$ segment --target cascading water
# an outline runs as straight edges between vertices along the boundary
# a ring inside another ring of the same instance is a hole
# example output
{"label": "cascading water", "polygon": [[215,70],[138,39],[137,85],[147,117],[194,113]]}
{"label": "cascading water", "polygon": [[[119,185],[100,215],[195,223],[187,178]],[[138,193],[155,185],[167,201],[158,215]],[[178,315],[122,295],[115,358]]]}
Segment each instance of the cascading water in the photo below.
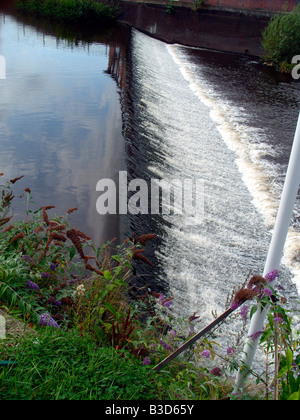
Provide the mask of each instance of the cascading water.
{"label": "cascading water", "polygon": [[[212,311],[224,311],[227,295],[240,286],[249,273],[262,273],[271,237],[273,225],[281,194],[299,110],[299,83],[286,76],[280,76],[249,57],[166,44],[133,30],[126,72],[128,27],[117,35],[118,41],[107,39],[107,45],[89,40],[87,44],[61,42],[54,36],[1,14],[1,53],[7,60],[7,80],[1,80],[1,136],[2,148],[0,163],[8,179],[23,173],[39,205],[56,203],[58,214],[77,205],[81,209],[75,220],[82,229],[100,241],[124,234],[122,217],[106,218],[96,213],[96,184],[99,179],[113,178],[117,182],[117,172],[126,170],[130,179],[139,178],[150,183],[151,179],[176,180],[201,180],[204,184],[204,219],[189,225],[181,215],[133,215],[125,217],[129,233],[155,233],[159,236],[153,244],[155,269],[146,271],[145,267],[137,267],[137,279],[143,273],[142,281],[174,297],[173,312],[185,318],[197,310],[205,325],[213,318]],[[289,301],[298,300],[300,287],[299,228],[300,205],[298,196],[280,274]],[[119,106],[119,98],[114,79],[118,83],[121,99],[122,115]]]}
{"label": "cascading water", "polygon": [[[183,218],[176,215],[145,217],[141,216],[138,224],[159,233],[160,242],[155,251],[156,261],[155,281],[167,288],[169,295],[174,296],[174,313],[187,315],[199,310],[206,323],[212,318],[212,311],[223,312],[227,294],[240,285],[249,273],[256,274],[262,273],[279,202],[298,114],[299,92],[296,82],[276,81],[274,74],[266,72],[262,65],[246,57],[188,48],[177,45],[169,45],[133,30],[132,38],[130,82],[132,88],[130,95],[130,114],[125,112],[125,136],[129,145],[128,165],[132,177],[147,179],[155,178],[168,180],[192,178],[204,180],[204,221],[189,227]],[[284,257],[285,266],[281,268],[280,276],[290,297],[297,297],[300,286],[299,243],[299,203],[298,199]]]}

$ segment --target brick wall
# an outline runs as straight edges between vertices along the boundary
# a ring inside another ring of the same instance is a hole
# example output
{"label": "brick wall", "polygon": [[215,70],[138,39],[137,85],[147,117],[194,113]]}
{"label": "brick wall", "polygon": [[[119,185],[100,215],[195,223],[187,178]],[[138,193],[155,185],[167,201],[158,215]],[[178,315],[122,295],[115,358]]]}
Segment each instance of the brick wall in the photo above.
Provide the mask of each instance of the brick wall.
{"label": "brick wall", "polygon": [[253,10],[263,10],[276,12],[283,11],[290,11],[299,4],[299,0],[206,0],[205,4],[210,5],[225,7],[231,8]]}
{"label": "brick wall", "polygon": [[[205,0],[205,5],[217,6],[226,8],[242,10],[259,10],[273,12],[290,11],[300,4],[300,0]],[[168,0],[122,0],[124,1],[128,1],[132,3],[157,4],[164,4],[168,2]],[[174,0],[177,5],[192,7],[192,5],[196,0]]]}

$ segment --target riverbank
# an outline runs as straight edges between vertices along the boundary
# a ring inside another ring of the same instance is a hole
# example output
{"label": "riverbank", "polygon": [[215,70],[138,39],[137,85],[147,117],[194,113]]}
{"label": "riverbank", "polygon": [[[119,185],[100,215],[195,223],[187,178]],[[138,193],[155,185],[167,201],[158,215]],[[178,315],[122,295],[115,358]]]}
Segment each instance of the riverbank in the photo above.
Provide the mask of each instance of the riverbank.
{"label": "riverbank", "polygon": [[[166,319],[170,320],[169,307],[172,301],[161,294],[153,295],[147,292],[143,299],[129,300],[130,278],[132,274],[131,259],[150,263],[142,254],[145,246],[155,235],[145,235],[125,241],[122,247],[113,248],[112,244],[103,244],[97,249],[91,245],[91,239],[77,229],[70,229],[66,217],[52,218],[49,213],[55,206],[43,206],[33,217],[28,211],[23,221],[14,221],[9,211],[13,198],[12,185],[24,177],[18,177],[1,186],[0,219],[0,371],[1,380],[0,400],[61,400],[154,400],[221,399],[229,393],[231,389],[220,376],[199,367],[185,359],[176,361],[165,371],[158,373],[153,370],[153,366],[167,355],[182,337],[175,337],[175,331],[168,332],[169,325]],[[186,326],[189,336],[195,327],[194,320],[188,320]],[[85,255],[88,244],[95,252],[95,256]],[[149,308],[147,323],[141,323],[141,317]],[[29,187],[25,189],[28,204],[31,193]],[[68,216],[78,209],[72,208],[67,212]],[[73,262],[76,253],[80,261]],[[211,391],[211,383],[216,384]]]}
{"label": "riverbank", "polygon": [[[131,268],[130,260],[134,258],[147,262],[138,246],[145,246],[148,241],[155,238],[153,234],[134,237],[109,257],[120,264],[110,264],[105,245],[97,249],[96,257],[86,256],[84,246],[91,240],[78,229],[70,229],[65,217],[51,218],[48,212],[55,206],[44,206],[30,219],[28,211],[24,221],[15,222],[8,210],[13,199],[12,185],[24,177],[18,177],[1,186],[0,223],[1,252],[0,256],[0,326],[4,327],[4,336],[0,335],[1,350],[0,354],[1,400],[143,400],[176,401],[184,400],[269,399],[272,391],[270,369],[266,373],[266,379],[252,371],[257,380],[255,384],[249,380],[249,386],[238,395],[232,393],[237,360],[237,347],[228,347],[224,356],[220,355],[221,345],[215,350],[216,342],[209,339],[201,341],[179,358],[172,355],[173,360],[166,368],[160,371],[157,363],[162,360],[184,341],[194,335],[197,322],[196,312],[186,321],[173,319],[169,308],[173,298],[147,293],[134,303],[127,300],[127,293]],[[268,340],[273,340],[273,325],[278,325],[275,330],[276,346],[278,337],[285,336],[280,352],[289,358],[289,364],[280,365],[290,378],[293,358],[293,351],[299,344],[292,336],[289,319],[270,285],[278,273],[268,277],[252,276],[247,289],[239,290],[232,299],[229,315],[247,300],[256,298],[265,304],[270,304],[269,298],[271,294],[276,300],[269,314],[270,325],[262,338],[262,345],[271,346]],[[277,390],[274,399],[299,399],[299,393],[293,384],[287,385],[283,377],[279,384],[275,375]],[[95,274],[86,276],[80,264],[76,263],[81,278],[74,278],[71,262],[77,251],[86,268]],[[147,322],[141,322],[141,316],[149,308]],[[28,204],[31,192],[28,186],[25,190]],[[88,260],[96,261],[96,269],[89,264]],[[68,215],[77,210],[73,208],[68,211]],[[253,285],[260,291],[261,296],[254,290]],[[299,370],[298,357],[295,362]],[[47,312],[37,315],[42,310]],[[3,304],[5,312],[1,310]]]}
{"label": "riverbank", "polygon": [[209,6],[201,7],[197,12],[193,8],[193,3],[189,2],[174,2],[171,12],[166,14],[168,1],[158,0],[153,0],[146,3],[131,1],[121,1],[120,6],[120,13],[117,19],[118,22],[127,24],[149,35],[168,43],[177,43],[193,47],[197,47],[229,52],[246,54],[253,56],[261,56],[263,52],[262,45],[262,33],[268,24],[273,13],[258,11],[242,11]]}
{"label": "riverbank", "polygon": [[[116,18],[117,22],[131,26],[149,35],[168,43],[177,43],[188,46],[249,55],[259,57],[263,54],[262,41],[262,32],[267,26],[274,13],[273,11],[241,9],[211,5],[207,3],[196,10],[193,2],[184,0],[171,2],[167,0],[151,0],[146,2],[121,0],[119,4],[119,12]],[[4,0],[3,8],[7,2],[7,8],[11,9],[14,2],[10,0]]]}

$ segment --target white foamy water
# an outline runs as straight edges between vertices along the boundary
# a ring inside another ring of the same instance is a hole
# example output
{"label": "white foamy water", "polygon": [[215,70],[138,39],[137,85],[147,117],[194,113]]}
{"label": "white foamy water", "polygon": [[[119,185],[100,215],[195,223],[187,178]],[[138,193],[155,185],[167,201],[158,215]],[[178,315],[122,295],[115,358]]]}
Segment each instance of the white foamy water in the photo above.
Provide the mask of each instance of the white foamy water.
{"label": "white foamy water", "polygon": [[[201,72],[197,66],[190,63],[182,48],[174,46],[167,46],[174,61],[178,66],[184,78],[189,84],[190,88],[195,94],[210,110],[210,115],[227,146],[236,153],[236,163],[246,186],[251,194],[253,203],[265,220],[266,224],[271,230],[274,226],[282,190],[282,184],[276,182],[282,171],[282,167],[264,160],[266,156],[276,157],[278,151],[268,143],[266,133],[262,130],[245,124],[246,120],[247,110],[237,104],[227,101],[221,93],[208,83],[205,77],[201,77]],[[293,276],[293,281],[300,292],[300,228],[299,223],[297,227],[290,227],[288,234],[282,262],[290,269]],[[295,212],[299,217],[300,203],[298,199],[295,204]],[[250,121],[251,114],[247,113]]]}
{"label": "white foamy water", "polygon": [[[180,216],[169,215],[159,222],[162,242],[156,253],[158,262],[157,281],[168,285],[169,294],[175,297],[174,309],[179,315],[192,313],[200,308],[206,322],[212,318],[211,311],[223,312],[227,296],[235,287],[239,287],[249,273],[262,274],[281,193],[281,184],[276,182],[281,166],[267,159],[276,157],[278,152],[268,141],[268,131],[251,124],[251,115],[247,109],[247,103],[236,103],[229,101],[217,85],[212,85],[201,71],[201,66],[192,62],[184,47],[164,44],[134,30],[132,44],[132,71],[135,89],[135,120],[139,122],[136,129],[135,138],[140,154],[147,163],[148,176],[166,179],[200,178],[204,180],[205,216],[202,225],[187,226]],[[288,238],[281,275],[291,296],[297,295],[295,284],[300,288],[299,253],[299,227],[296,223]]]}

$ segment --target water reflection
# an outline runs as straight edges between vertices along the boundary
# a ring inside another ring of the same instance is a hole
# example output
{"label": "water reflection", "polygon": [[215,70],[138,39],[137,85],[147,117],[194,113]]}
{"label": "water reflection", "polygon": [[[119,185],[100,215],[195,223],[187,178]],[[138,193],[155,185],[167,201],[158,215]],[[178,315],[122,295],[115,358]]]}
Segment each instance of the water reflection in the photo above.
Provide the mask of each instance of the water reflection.
{"label": "water reflection", "polygon": [[[22,18],[3,13],[0,17],[0,53],[7,58],[7,79],[0,81],[0,135],[1,147],[0,166],[7,179],[22,175],[26,177],[15,186],[21,193],[28,185],[32,190],[35,202],[34,210],[43,205],[56,205],[55,213],[64,214],[70,207],[78,207],[79,211],[72,215],[72,222],[94,238],[98,243],[116,236],[120,239],[123,230],[118,216],[101,216],[97,214],[95,204],[97,199],[96,184],[100,178],[117,178],[119,170],[125,169],[124,154],[124,142],[122,134],[122,118],[119,98],[120,90],[115,80],[123,87],[124,70],[120,73],[116,58],[117,53],[125,59],[129,30],[126,26],[117,25],[103,33],[74,32],[72,29],[37,21],[31,18]],[[17,215],[23,212],[25,204],[21,199],[15,210]]]}

